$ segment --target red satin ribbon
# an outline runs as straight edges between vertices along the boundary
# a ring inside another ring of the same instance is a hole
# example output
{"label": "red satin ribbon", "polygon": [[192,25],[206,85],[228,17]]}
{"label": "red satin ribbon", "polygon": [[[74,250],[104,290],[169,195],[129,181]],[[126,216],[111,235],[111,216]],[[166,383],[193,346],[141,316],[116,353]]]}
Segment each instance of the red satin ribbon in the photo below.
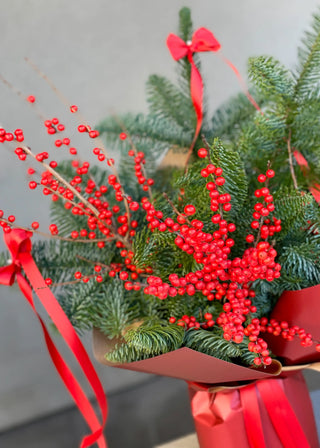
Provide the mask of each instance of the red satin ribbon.
{"label": "red satin ribbon", "polygon": [[[241,439],[240,447],[247,446],[251,448],[268,448],[265,438],[263,419],[268,415],[277,437],[283,448],[311,448],[303,429],[282,387],[283,380],[272,379],[258,381],[247,386],[238,388],[240,398],[239,405],[243,418],[246,434],[246,441]],[[193,390],[191,402],[192,413],[195,419],[199,440],[205,447],[211,447],[215,436],[217,444],[225,442],[225,446],[234,446],[236,438],[232,434],[230,438],[219,427],[230,414],[235,413],[234,418],[230,420],[241,438],[241,426],[239,418],[235,418],[238,407],[234,398],[235,388],[228,391],[217,392],[218,401],[215,406],[215,393],[208,392],[209,386],[189,382],[189,387]],[[217,426],[217,432],[210,432],[210,428]],[[226,430],[232,430],[232,426],[227,426]],[[267,411],[262,413],[262,407]]]}
{"label": "red satin ribbon", "polygon": [[256,383],[256,386],[260,394],[262,400],[266,408],[275,430],[284,448],[310,448],[309,443],[296,415],[289,402],[280,384],[280,380],[264,380]]}
{"label": "red satin ribbon", "polygon": [[[32,308],[41,325],[48,350],[51,358],[61,378],[74,400],[92,432],[90,435],[84,437],[81,443],[81,448],[86,448],[97,442],[99,448],[108,448],[103,432],[107,417],[107,404],[104,390],[88,355],[79,337],[51,291],[46,284],[31,255],[31,239],[32,233],[19,229],[13,229],[9,234],[5,234],[5,241],[12,257],[12,263],[8,266],[0,268],[0,284],[11,286],[16,278],[21,291]],[[60,354],[34,305],[31,287],[21,272],[22,268],[25,273],[33,289],[50,317],[79,363],[96,397],[102,416],[102,422],[100,422],[89,400],[68,366]]]}
{"label": "red satin ribbon", "polygon": [[264,437],[262,424],[259,407],[258,399],[255,385],[253,384],[240,389],[240,397],[242,405],[244,421],[249,444],[251,448],[266,448]]}
{"label": "red satin ribbon", "polygon": [[[207,52],[209,51],[216,52],[220,50],[221,46],[211,31],[205,28],[201,28],[194,32],[191,42],[184,42],[181,38],[174,34],[169,34],[167,41],[167,45],[173,59],[177,61],[182,58],[187,57],[191,65],[191,74],[190,85],[191,97],[197,117],[197,123],[195,135],[195,139],[198,135],[201,128],[203,117],[203,83],[201,75],[194,62],[193,58],[193,54],[199,52]],[[244,89],[245,93],[249,100],[260,113],[261,110],[253,98],[247,90],[243,81],[236,67],[227,59],[223,58],[223,59],[230,67],[234,72]]]}

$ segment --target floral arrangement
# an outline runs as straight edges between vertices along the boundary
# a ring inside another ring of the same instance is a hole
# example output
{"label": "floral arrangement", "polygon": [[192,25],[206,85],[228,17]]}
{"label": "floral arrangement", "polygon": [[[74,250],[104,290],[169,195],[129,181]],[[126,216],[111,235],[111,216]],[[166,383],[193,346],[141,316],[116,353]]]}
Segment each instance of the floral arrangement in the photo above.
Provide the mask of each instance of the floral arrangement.
{"label": "floral arrangement", "polygon": [[[82,331],[95,328],[109,341],[105,356],[108,362],[127,365],[163,355],[184,347],[226,362],[257,369],[268,374],[274,366],[278,340],[282,338],[289,344],[298,339],[314,359],[320,359],[320,334],[310,334],[308,323],[318,325],[317,310],[309,315],[307,325],[283,315],[279,318],[271,313],[285,291],[306,290],[319,284],[320,275],[319,262],[320,249],[318,228],[320,220],[318,183],[320,138],[318,127],[319,107],[317,93],[320,46],[320,19],[316,15],[312,32],[300,53],[300,69],[294,74],[270,57],[251,58],[249,62],[249,75],[256,88],[241,94],[215,113],[210,122],[203,108],[203,91],[198,52],[220,50],[220,44],[208,30],[200,29],[192,36],[191,12],[185,8],[180,11],[180,37],[167,39],[169,48],[179,65],[179,86],[155,74],[148,81],[150,113],[146,116],[109,117],[96,130],[85,121],[74,104],[69,109],[81,122],[76,129],[86,138],[99,166],[82,161],[72,143],[72,136],[58,118],[45,118],[44,127],[54,141],[54,147],[67,147],[72,159],[59,164],[49,151],[35,152],[25,141],[23,130],[0,129],[0,143],[11,144],[19,160],[33,165],[27,168],[30,190],[39,190],[52,201],[52,222],[47,233],[42,231],[37,220],[27,227],[15,222],[15,216],[0,211],[1,225],[6,236],[18,229],[48,237],[48,241],[34,241],[32,251],[34,260],[45,280],[45,288],[54,290],[63,309],[73,326]],[[184,164],[160,164],[168,149],[173,150],[174,163],[182,155]],[[105,142],[119,149],[122,155],[118,165],[106,149]],[[1,255],[2,275],[7,266],[8,254]],[[31,95],[26,98],[33,106],[37,99]],[[176,48],[183,53],[175,58]]]}

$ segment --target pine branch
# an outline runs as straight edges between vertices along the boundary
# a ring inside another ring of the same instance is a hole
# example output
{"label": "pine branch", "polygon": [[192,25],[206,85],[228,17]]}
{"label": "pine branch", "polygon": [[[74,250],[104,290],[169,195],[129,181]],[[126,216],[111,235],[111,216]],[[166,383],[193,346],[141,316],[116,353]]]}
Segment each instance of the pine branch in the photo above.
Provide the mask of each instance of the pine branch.
{"label": "pine branch", "polygon": [[300,101],[314,96],[318,96],[318,91],[320,79],[320,74],[319,70],[320,62],[320,18],[319,12],[313,15],[313,21],[310,31],[306,32],[301,46],[298,51],[299,66],[297,68],[295,75],[296,79],[296,83],[294,92],[296,97]]}
{"label": "pine branch", "polygon": [[194,131],[196,124],[196,117],[190,96],[190,92],[188,90],[185,94],[166,78],[152,74],[147,81],[147,93],[150,112],[154,116],[172,121],[186,131],[191,133]]}
{"label": "pine branch", "polygon": [[236,358],[241,356],[241,351],[238,346],[238,345],[230,341],[227,341],[221,337],[221,334],[217,334],[200,329],[198,330],[190,330],[185,333],[184,345],[190,348],[220,359],[231,362],[231,358]]}
{"label": "pine branch", "polygon": [[287,101],[291,99],[293,95],[293,78],[290,72],[276,60],[272,57],[261,56],[259,57],[249,58],[248,64],[249,78],[252,81],[265,97],[272,99],[276,99],[279,101]]}

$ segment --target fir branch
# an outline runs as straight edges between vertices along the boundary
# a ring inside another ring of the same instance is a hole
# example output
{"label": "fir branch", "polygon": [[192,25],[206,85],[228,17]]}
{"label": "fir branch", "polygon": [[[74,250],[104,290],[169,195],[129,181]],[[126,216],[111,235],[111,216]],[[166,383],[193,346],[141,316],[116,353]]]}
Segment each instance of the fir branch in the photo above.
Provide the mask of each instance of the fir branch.
{"label": "fir branch", "polygon": [[319,69],[320,63],[320,16],[318,11],[313,17],[313,22],[311,25],[311,30],[305,33],[305,36],[302,42],[302,46],[298,50],[299,67],[298,65],[295,75],[296,79],[295,90],[294,88],[295,97],[301,101],[314,96],[318,96],[318,91],[320,79],[320,73]]}
{"label": "fir branch", "polygon": [[240,157],[239,153],[225,147],[223,145],[219,139],[215,139],[210,154],[212,162],[217,166],[223,169],[223,175],[226,181],[221,190],[222,191],[230,194],[232,199],[232,208],[230,214],[231,217],[235,218],[242,208],[247,198],[248,192],[248,184],[243,162]]}
{"label": "fir branch", "polygon": [[187,132],[193,132],[196,125],[196,117],[190,96],[190,92],[186,95],[180,91],[177,87],[166,78],[156,75],[151,75],[148,80],[146,85],[147,91],[147,98],[149,105],[150,113],[157,117],[163,118],[170,121],[171,120]]}
{"label": "fir branch", "polygon": [[185,333],[184,345],[187,347],[218,358],[230,362],[232,358],[236,358],[241,356],[241,351],[238,345],[230,341],[223,339],[220,331],[219,334],[201,329],[197,330],[191,329]]}
{"label": "fir branch", "polygon": [[[256,110],[244,93],[240,93],[226,102],[214,112],[214,114],[211,120],[212,126],[209,132],[209,136],[222,138],[225,141],[234,142],[236,141],[244,127],[256,114]],[[268,101],[264,96],[255,91],[249,93],[256,98],[256,99],[262,108]]]}
{"label": "fir branch", "polygon": [[319,264],[320,260],[320,246],[317,244],[313,244],[307,241],[297,246],[284,247],[278,261],[282,265],[282,270],[289,276],[293,278],[297,276],[304,278],[312,285],[320,283],[320,268]]}
{"label": "fir branch", "polygon": [[276,60],[272,57],[261,56],[259,57],[250,58],[248,62],[248,71],[250,80],[255,83],[256,87],[260,90],[262,94],[268,98],[275,98],[279,101],[288,101],[293,96],[293,79],[290,72]]}
{"label": "fir branch", "polygon": [[169,352],[180,347],[182,343],[184,335],[184,329],[176,325],[166,325],[164,326],[158,323],[154,323],[153,325],[147,324],[142,325],[137,329],[128,331],[124,337],[128,345],[134,346],[137,350],[156,355]]}

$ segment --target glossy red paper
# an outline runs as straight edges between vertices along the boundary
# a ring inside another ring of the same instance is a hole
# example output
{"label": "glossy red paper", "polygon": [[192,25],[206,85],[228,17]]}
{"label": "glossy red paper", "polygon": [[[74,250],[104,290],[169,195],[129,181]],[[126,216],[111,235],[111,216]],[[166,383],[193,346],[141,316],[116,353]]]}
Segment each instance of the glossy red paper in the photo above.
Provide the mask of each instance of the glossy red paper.
{"label": "glossy red paper", "polygon": [[[290,325],[297,325],[312,335],[313,339],[319,341],[320,339],[320,285],[296,291],[287,291],[282,294],[277,303],[272,313],[271,317],[279,321],[286,320]],[[263,335],[263,337],[268,343],[270,349],[276,356],[282,358],[285,364],[292,365],[308,363],[320,361],[320,353],[315,350],[315,345],[308,347],[302,347],[298,338],[289,342],[280,336]]]}
{"label": "glossy red paper", "polygon": [[172,377],[188,381],[215,384],[220,384],[234,382],[238,382],[269,378],[280,373],[281,365],[276,362],[264,369],[248,368],[233,364],[193,350],[186,347],[161,355],[148,359],[140,361],[123,364],[117,364],[111,363],[106,360],[105,356],[108,351],[108,339],[100,332],[94,329],[93,336],[93,342],[94,354],[96,358],[100,363],[113,366],[119,368]]}

